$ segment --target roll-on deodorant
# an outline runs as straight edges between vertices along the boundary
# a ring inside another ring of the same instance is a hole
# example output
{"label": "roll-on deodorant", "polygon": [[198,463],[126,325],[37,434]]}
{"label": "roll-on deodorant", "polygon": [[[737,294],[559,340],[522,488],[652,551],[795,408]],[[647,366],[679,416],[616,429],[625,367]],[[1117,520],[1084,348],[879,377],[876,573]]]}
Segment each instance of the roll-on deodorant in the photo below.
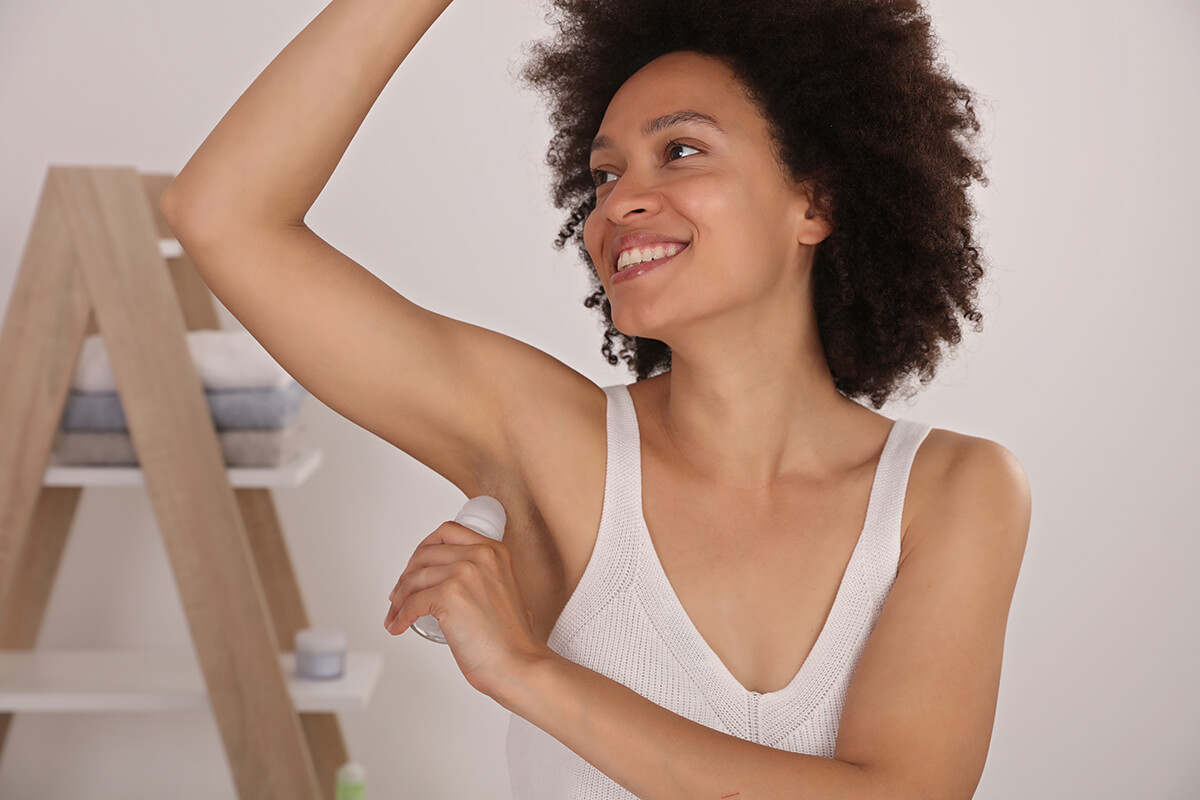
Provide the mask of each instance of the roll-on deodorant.
{"label": "roll-on deodorant", "polygon": [[[506,521],[506,514],[501,503],[494,498],[486,495],[472,498],[466,502],[453,521],[493,540],[501,541]],[[443,644],[448,643],[435,617],[428,615],[418,618],[410,627],[426,639]]]}

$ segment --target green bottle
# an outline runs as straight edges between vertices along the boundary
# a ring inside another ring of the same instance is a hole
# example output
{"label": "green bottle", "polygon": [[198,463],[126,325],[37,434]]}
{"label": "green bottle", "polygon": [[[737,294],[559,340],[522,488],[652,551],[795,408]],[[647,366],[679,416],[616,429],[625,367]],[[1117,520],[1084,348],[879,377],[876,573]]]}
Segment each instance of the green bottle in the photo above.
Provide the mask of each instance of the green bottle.
{"label": "green bottle", "polygon": [[365,800],[365,769],[356,762],[350,761],[341,766],[336,775],[336,800]]}

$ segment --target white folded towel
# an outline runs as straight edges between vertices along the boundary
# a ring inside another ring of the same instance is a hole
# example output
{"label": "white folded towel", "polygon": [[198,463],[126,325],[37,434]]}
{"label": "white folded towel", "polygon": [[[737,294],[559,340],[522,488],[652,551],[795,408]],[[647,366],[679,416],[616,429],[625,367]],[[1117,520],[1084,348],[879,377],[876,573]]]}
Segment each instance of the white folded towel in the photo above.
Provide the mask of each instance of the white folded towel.
{"label": "white folded towel", "polygon": [[[187,332],[186,338],[192,360],[204,388],[210,390],[260,388],[284,388],[294,380],[248,331],[198,330]],[[99,333],[86,337],[77,363],[72,386],[76,391],[95,392],[111,392],[117,389],[112,367],[103,338]]]}

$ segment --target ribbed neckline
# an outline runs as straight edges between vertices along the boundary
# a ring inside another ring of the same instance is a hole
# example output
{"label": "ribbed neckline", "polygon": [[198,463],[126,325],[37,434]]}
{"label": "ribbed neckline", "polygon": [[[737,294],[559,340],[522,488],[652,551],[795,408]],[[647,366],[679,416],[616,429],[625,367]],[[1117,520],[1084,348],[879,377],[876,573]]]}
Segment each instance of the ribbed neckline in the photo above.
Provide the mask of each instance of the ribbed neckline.
{"label": "ribbed neckline", "polygon": [[835,599],[809,655],[786,687],[765,694],[748,690],[736,679],[698,631],[669,582],[650,537],[643,513],[640,432],[634,403],[626,385],[618,384],[604,388],[609,402],[606,414],[607,456],[604,499],[597,539],[584,573],[552,629],[547,645],[560,654],[569,653],[574,640],[589,622],[620,595],[635,596],[659,637],[731,734],[771,746],[805,725],[845,675],[846,659],[856,657],[874,622],[864,617],[863,609],[875,606],[888,591],[898,565],[901,516],[911,458],[930,427],[920,422],[896,418],[875,468],[864,526],[843,574]]}
{"label": "ribbed neckline", "polygon": [[[787,685],[775,691],[762,693],[749,690],[737,679],[703,637],[684,608],[665,573],[649,532],[643,513],[640,432],[635,408],[627,387],[622,387],[629,430],[638,446],[630,449],[634,459],[630,474],[635,482],[630,493],[635,503],[628,511],[634,518],[645,556],[639,560],[643,604],[653,623],[661,632],[686,631],[683,636],[662,636],[720,715],[722,709],[742,709],[755,700],[762,706],[799,706],[801,720],[787,714],[789,731],[806,720],[832,686],[840,670],[828,663],[844,651],[845,643],[832,641],[854,623],[847,614],[848,595],[869,582],[871,533],[880,530],[880,497],[886,489],[883,478],[891,472],[891,462],[902,453],[897,446],[900,431],[910,422],[901,418],[894,421],[874,473],[864,524],[843,574],[833,604],[805,661]],[[766,740],[789,732],[768,730],[770,721],[778,715],[765,714],[759,734]],[[744,721],[739,712],[726,721],[733,728],[744,727]]]}

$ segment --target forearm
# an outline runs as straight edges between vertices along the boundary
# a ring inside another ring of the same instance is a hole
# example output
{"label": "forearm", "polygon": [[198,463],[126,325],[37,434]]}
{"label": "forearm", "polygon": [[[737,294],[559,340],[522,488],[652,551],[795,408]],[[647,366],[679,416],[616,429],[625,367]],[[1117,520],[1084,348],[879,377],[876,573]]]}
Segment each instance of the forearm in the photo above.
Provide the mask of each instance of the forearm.
{"label": "forearm", "polygon": [[223,117],[168,188],[161,205],[175,225],[204,229],[225,225],[301,223],[332,174],[368,112],[399,65],[451,0],[333,0],[280,52]]}
{"label": "forearm", "polygon": [[724,734],[664,709],[620,683],[555,655],[526,670],[497,700],[507,708],[547,732],[642,800],[744,800],[767,799],[810,800],[874,798],[886,795],[872,775],[857,766],[831,759],[777,750]]}

